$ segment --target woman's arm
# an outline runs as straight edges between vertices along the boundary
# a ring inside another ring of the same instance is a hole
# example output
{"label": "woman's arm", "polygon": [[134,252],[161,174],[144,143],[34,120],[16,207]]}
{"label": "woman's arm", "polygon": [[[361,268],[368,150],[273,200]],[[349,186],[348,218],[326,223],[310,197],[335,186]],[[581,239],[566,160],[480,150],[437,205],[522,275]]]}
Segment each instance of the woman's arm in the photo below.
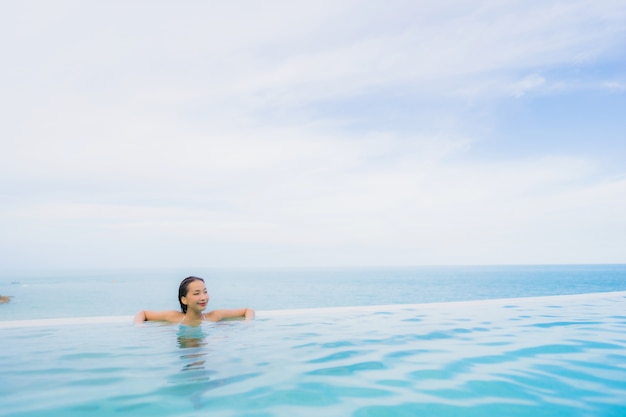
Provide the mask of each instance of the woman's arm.
{"label": "woman's arm", "polygon": [[244,308],[240,309],[235,309],[231,310],[227,309],[215,310],[210,312],[206,314],[207,319],[214,321],[219,321],[224,319],[235,318],[243,318],[247,320],[252,320],[255,316],[255,311],[251,308]]}
{"label": "woman's arm", "polygon": [[137,313],[134,318],[134,323],[141,323],[147,321],[159,321],[178,322],[182,320],[183,313],[174,310],[168,311],[152,311],[144,310]]}

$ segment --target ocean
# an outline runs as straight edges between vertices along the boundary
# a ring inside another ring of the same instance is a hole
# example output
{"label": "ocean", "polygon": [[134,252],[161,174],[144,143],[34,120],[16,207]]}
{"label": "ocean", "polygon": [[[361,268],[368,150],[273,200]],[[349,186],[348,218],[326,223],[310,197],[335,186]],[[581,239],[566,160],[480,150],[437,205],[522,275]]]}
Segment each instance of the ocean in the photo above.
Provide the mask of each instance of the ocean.
{"label": "ocean", "polygon": [[139,310],[179,309],[177,298],[178,285],[184,277],[192,275],[204,277],[211,298],[208,309],[250,307],[261,310],[406,304],[577,294],[626,290],[626,265],[543,265],[537,266],[394,267],[344,268],[240,268],[221,269],[208,268],[132,270],[0,271],[0,295],[12,296],[11,303],[0,305],[0,320],[132,315]]}

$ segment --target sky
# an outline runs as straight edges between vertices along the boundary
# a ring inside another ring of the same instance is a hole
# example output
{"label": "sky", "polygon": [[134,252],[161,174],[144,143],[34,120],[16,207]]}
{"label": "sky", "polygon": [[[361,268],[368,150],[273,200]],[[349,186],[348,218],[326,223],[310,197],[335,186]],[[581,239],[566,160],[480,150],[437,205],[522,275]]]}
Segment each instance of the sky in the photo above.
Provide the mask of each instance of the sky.
{"label": "sky", "polygon": [[626,4],[621,0],[334,1],[89,1],[23,1],[0,4],[0,268],[273,267],[626,263]]}

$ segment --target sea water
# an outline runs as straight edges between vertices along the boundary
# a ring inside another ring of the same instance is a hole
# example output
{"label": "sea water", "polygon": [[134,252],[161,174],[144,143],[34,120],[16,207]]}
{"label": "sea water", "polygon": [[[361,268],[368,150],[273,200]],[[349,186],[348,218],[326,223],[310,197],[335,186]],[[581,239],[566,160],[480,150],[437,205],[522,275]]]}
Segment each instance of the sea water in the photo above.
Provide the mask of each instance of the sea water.
{"label": "sea water", "polygon": [[424,303],[574,294],[613,291],[626,291],[626,265],[550,265],[543,266],[400,267],[388,268],[267,268],[263,269],[241,268],[219,269],[205,268],[142,270],[125,270],[11,271],[0,271],[0,294],[14,297],[9,304],[0,305],[0,320],[131,315],[140,310],[180,309],[177,298],[179,282],[187,275],[204,277],[211,298],[208,309],[250,307],[261,310]]}
{"label": "sea water", "polygon": [[[162,286],[178,287],[172,278],[131,275],[33,277],[24,273],[17,284],[6,284],[4,288],[22,288],[8,305],[21,317],[0,319],[0,416],[198,416],[486,416],[626,416],[626,296],[623,266],[587,267],[485,268],[484,276],[480,269],[431,271],[422,269],[377,271],[358,279],[356,272],[328,271],[326,278],[303,280],[300,287],[290,281],[286,272],[246,277],[248,272],[235,271],[227,278],[208,275],[218,294],[233,303],[238,296],[261,302],[256,320],[209,323],[196,327],[150,323],[133,326],[130,315],[140,306],[160,308],[167,302]],[[35,308],[38,302],[49,306],[49,316]],[[263,285],[254,296],[254,282],[261,276]],[[500,289],[475,287],[499,283]],[[437,296],[422,294],[430,288]],[[230,285],[239,291],[224,291]]]}

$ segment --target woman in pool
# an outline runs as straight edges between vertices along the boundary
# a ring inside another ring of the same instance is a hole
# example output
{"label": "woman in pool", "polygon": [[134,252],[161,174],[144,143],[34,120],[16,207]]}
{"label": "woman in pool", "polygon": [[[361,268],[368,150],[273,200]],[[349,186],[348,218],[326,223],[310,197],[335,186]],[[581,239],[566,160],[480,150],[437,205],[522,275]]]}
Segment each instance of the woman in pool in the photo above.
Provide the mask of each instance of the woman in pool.
{"label": "woman in pool", "polygon": [[179,293],[178,297],[182,312],[173,310],[165,311],[141,311],[136,314],[134,319],[135,323],[141,323],[147,321],[162,321],[192,325],[198,325],[203,321],[209,321],[216,322],[224,319],[235,318],[244,318],[248,320],[253,319],[255,314],[254,310],[250,308],[244,308],[231,310],[225,309],[214,310],[207,313],[202,312],[206,309],[209,300],[209,296],[203,279],[195,276],[191,276],[184,279],[179,286]]}

